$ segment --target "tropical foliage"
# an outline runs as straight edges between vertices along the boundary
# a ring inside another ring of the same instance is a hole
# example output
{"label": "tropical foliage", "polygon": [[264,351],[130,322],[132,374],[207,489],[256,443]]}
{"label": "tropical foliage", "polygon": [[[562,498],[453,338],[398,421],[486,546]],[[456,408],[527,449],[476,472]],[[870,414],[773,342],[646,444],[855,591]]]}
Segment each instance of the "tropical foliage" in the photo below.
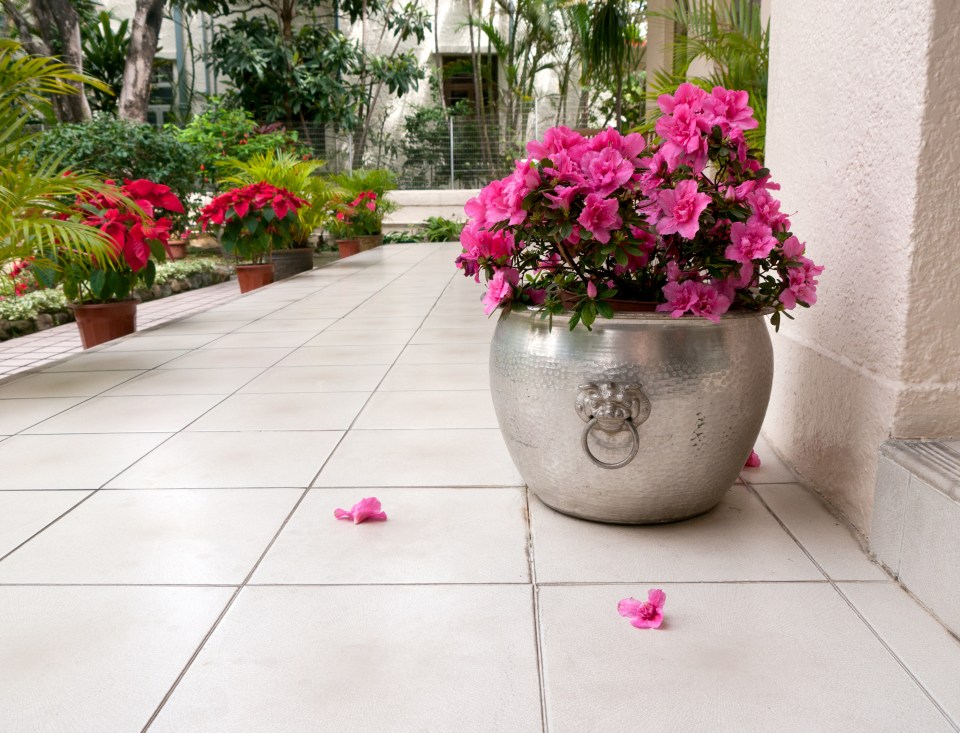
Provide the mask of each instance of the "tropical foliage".
{"label": "tropical foliage", "polygon": [[[671,72],[659,73],[652,79],[649,92],[650,112],[646,129],[651,129],[660,113],[655,103],[660,94],[671,93],[681,82],[688,81],[708,91],[716,86],[748,91],[758,127],[747,131],[747,141],[762,160],[765,135],[769,49],[769,25],[762,22],[760,4],[749,0],[684,0],[665,16],[686,32],[677,35],[672,48],[673,68]],[[698,68],[707,68],[706,73],[690,75],[691,68],[695,61]]]}
{"label": "tropical foliage", "polygon": [[271,150],[256,154],[247,160],[227,159],[220,163],[222,186],[242,186],[262,181],[289,191],[307,202],[309,206],[300,207],[297,212],[297,224],[292,228],[290,247],[306,247],[311,234],[329,221],[333,200],[341,193],[340,189],[319,174],[323,161],[308,159],[286,151]]}
{"label": "tropical foliage", "polygon": [[97,84],[95,80],[76,74],[70,67],[51,58],[25,54],[20,43],[0,38],[0,263],[31,258],[39,251],[58,243],[84,253],[98,263],[105,262],[110,242],[103,232],[87,226],[75,217],[70,202],[76,197],[104,191],[106,186],[92,174],[76,172],[67,176],[59,158],[38,151],[33,145],[36,136],[27,132],[26,124],[34,119],[49,120],[54,117],[51,97],[78,94],[77,83]]}

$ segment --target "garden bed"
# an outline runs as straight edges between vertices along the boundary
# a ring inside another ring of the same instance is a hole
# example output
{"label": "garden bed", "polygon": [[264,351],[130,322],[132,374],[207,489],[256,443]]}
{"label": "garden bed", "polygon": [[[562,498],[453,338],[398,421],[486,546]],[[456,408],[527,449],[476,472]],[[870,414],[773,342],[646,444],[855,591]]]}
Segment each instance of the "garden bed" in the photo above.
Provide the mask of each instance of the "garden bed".
{"label": "garden bed", "polygon": [[[49,289],[30,293],[17,297],[0,298],[0,342],[75,321],[74,317],[61,290]],[[230,279],[233,273],[232,268],[210,258],[198,258],[165,263],[158,266],[156,280],[152,288],[135,291],[134,296],[140,302],[150,301],[224,282]]]}

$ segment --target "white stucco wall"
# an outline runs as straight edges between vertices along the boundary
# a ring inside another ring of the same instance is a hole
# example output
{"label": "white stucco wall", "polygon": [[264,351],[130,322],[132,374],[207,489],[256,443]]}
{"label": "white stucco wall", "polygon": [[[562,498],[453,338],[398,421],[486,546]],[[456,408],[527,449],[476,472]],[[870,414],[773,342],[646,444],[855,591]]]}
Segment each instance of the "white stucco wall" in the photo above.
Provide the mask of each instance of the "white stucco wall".
{"label": "white stucco wall", "polygon": [[[768,108],[767,163],[782,186],[783,209],[793,213],[794,230],[807,244],[812,257],[827,268],[820,280],[819,303],[775,334],[777,373],[765,433],[791,464],[860,528],[866,530],[872,504],[878,444],[891,436],[960,432],[960,402],[957,388],[960,341],[956,327],[958,265],[945,256],[957,240],[957,148],[950,150],[943,136],[957,142],[957,30],[943,27],[958,11],[953,0],[877,0],[869,5],[821,0],[772,0],[771,59]],[[932,292],[928,282],[940,283]]]}

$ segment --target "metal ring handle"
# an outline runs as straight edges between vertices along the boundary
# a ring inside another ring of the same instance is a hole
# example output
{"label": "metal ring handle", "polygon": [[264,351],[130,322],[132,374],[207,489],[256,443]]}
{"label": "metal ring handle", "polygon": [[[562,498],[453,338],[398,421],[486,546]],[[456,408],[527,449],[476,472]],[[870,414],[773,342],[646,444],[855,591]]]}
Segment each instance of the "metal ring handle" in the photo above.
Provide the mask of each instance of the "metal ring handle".
{"label": "metal ring handle", "polygon": [[597,458],[590,449],[588,443],[588,438],[591,431],[596,425],[597,421],[597,417],[592,417],[587,423],[582,433],[581,440],[582,447],[584,451],[593,463],[599,467],[606,469],[616,469],[624,467],[630,463],[638,453],[640,444],[638,430],[631,419],[627,419],[623,421],[631,431],[633,438],[633,443],[632,448],[628,457],[616,463],[607,463]]}

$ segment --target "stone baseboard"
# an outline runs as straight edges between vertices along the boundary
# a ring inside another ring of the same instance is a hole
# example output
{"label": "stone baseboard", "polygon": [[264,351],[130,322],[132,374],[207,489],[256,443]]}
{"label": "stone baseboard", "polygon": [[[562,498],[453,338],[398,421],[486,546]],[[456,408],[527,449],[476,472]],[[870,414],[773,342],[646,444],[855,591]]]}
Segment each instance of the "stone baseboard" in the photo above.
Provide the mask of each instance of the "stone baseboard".
{"label": "stone baseboard", "polygon": [[940,619],[955,635],[960,636],[960,441],[916,441],[896,440],[884,443],[880,449],[870,544],[870,550],[881,564]]}

